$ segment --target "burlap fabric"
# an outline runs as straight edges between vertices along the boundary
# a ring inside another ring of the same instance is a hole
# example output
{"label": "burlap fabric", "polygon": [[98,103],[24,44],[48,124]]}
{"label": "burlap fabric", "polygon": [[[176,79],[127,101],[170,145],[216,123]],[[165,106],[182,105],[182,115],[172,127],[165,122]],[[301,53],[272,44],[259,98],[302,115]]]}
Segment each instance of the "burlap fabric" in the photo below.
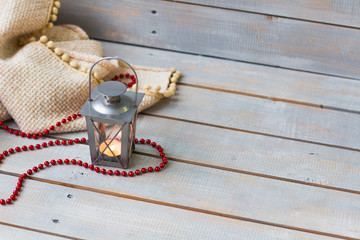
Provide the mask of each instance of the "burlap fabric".
{"label": "burlap fabric", "polygon": [[[57,19],[56,15],[60,6],[60,2],[48,0],[2,0],[0,4],[1,9],[6,9],[0,12],[0,98],[0,122],[12,117],[23,132],[36,133],[42,131],[61,119],[78,112],[88,97],[88,72],[92,64],[103,55],[101,43],[89,39],[86,33],[78,27],[71,25],[64,25],[53,27],[53,23]],[[173,69],[158,69],[134,66],[139,78],[139,89],[146,94],[139,108],[140,111],[152,106],[162,98],[174,95],[177,80],[181,74]],[[125,66],[117,62],[103,61],[96,66],[92,80],[92,87],[105,81],[110,81],[114,75],[122,73],[131,73]],[[78,119],[56,129],[60,132],[83,130],[86,128],[84,119]],[[125,77],[122,81],[129,81]]]}

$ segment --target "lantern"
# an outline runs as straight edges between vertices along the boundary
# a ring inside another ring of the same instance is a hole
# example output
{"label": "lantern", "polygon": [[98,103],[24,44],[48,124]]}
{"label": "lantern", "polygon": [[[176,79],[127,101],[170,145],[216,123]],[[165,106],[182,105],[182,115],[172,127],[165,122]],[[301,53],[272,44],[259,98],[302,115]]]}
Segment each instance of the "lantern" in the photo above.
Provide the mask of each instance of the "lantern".
{"label": "lantern", "polygon": [[[135,148],[135,132],[137,109],[144,95],[143,93],[138,93],[138,79],[135,71],[127,62],[115,57],[106,57],[99,60],[92,65],[89,74],[89,98],[79,113],[85,116],[89,141],[91,160],[93,164],[115,167],[127,168],[131,157],[132,152]],[[127,91],[126,84],[116,81],[111,81],[105,82],[97,86],[91,91],[91,74],[95,65],[101,61],[115,59],[127,65],[133,72],[136,79],[136,92]]]}

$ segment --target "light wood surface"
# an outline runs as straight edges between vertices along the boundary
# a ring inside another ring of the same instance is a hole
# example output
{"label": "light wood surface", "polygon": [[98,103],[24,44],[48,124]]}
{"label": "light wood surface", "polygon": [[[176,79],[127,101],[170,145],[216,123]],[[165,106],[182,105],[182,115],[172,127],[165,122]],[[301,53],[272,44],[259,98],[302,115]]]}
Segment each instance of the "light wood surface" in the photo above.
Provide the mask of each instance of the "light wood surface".
{"label": "light wood surface", "polygon": [[17,239],[36,240],[40,240],[38,239],[45,240],[63,240],[68,239],[70,238],[56,236],[51,233],[38,232],[37,230],[26,229],[22,229],[21,226],[14,226],[14,227],[9,224],[5,224],[3,225],[0,221],[0,225],[1,239]]}
{"label": "light wood surface", "polygon": [[265,0],[261,1],[257,0],[245,0],[241,1],[235,0],[214,0],[210,1],[206,0],[183,0],[180,2],[185,2],[217,7],[225,8],[243,11],[250,11],[256,13],[260,13],[298,19],[307,20],[354,27],[360,27],[360,5],[358,0],[327,0],[323,1],[305,0],[300,1],[290,0]]}
{"label": "light wood surface", "polygon": [[179,2],[152,0],[130,1],[132,0],[87,1],[83,0],[79,1],[63,0],[63,7],[59,15],[59,23],[71,23],[83,27],[92,37],[96,38],[186,52],[257,63],[288,68],[355,78],[360,78],[360,63],[359,59],[360,31],[356,29],[335,26],[291,19],[210,7],[191,5]]}

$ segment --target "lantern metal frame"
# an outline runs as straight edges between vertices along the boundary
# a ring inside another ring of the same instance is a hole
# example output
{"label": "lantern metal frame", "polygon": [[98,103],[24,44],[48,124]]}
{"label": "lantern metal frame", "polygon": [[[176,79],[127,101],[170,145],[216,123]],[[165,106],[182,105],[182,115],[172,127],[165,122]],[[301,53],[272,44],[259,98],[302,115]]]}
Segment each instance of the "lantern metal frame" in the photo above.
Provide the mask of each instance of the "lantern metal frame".
{"label": "lantern metal frame", "polygon": [[[132,66],[125,61],[117,57],[104,57],[95,62],[90,68],[89,77],[89,97],[79,113],[84,115],[86,119],[87,130],[89,139],[89,145],[91,158],[93,165],[101,165],[115,167],[127,168],[132,151],[135,149],[135,143],[136,121],[137,109],[145,93],[138,93],[138,87],[139,81],[136,73]],[[91,87],[92,71],[96,64],[105,60],[116,60],[127,66],[133,73],[136,80],[136,92],[131,92],[126,90],[126,86],[122,83],[114,81],[105,82],[95,87],[91,92]],[[107,135],[106,125],[119,125],[119,129],[115,136],[121,132],[121,150],[119,155],[116,155],[110,147],[115,138],[114,136],[108,143],[109,139]],[[109,156],[104,153],[108,149],[113,156]],[[105,144],[105,148],[100,152],[100,145]],[[96,139],[96,132],[99,137]]]}

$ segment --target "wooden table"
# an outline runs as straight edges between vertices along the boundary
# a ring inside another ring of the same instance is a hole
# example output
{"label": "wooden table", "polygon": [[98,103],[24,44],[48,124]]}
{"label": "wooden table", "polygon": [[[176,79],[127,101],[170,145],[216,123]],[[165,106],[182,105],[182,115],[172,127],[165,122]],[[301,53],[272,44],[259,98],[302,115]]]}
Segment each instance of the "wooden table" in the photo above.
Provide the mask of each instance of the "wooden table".
{"label": "wooden table", "polygon": [[[51,168],[34,175],[25,185],[16,203],[0,209],[0,239],[258,239],[360,239],[360,91],[359,48],[360,40],[357,9],[345,7],[354,5],[355,1],[338,1],[344,12],[332,11],[331,6],[303,5],[299,2],[288,6],[288,1],[274,1],[263,8],[250,1],[239,2],[190,0],[182,1],[121,1],[122,5],[117,6],[115,1],[76,1],[64,0],[62,21],[79,24],[94,37],[123,43],[103,41],[106,56],[118,55],[137,65],[160,67],[175,67],[183,72],[176,95],[159,103],[138,115],[137,137],[153,139],[165,148],[169,163],[163,171],[131,178],[104,176],[77,166],[64,166]],[[11,155],[0,169],[0,196],[9,195],[21,173],[42,161],[60,158],[74,158],[89,161],[89,150],[87,145],[49,147],[38,151]],[[150,147],[138,146],[131,162],[130,170],[158,163],[157,153]],[[0,149],[37,143],[44,140],[30,140],[0,132]],[[56,135],[49,138],[71,139],[86,136],[85,132]],[[211,38],[214,25],[224,32],[224,38]],[[234,23],[240,23],[239,29],[247,29],[247,35],[237,33],[232,37]],[[296,29],[292,36],[282,38],[285,29]],[[312,48],[300,44],[303,40],[311,43]],[[157,17],[168,25],[157,25]],[[148,20],[153,25],[155,30],[148,29]],[[228,39],[235,36],[241,38],[233,41]],[[147,13],[151,20],[143,19]],[[169,32],[173,31],[174,39]]]}

